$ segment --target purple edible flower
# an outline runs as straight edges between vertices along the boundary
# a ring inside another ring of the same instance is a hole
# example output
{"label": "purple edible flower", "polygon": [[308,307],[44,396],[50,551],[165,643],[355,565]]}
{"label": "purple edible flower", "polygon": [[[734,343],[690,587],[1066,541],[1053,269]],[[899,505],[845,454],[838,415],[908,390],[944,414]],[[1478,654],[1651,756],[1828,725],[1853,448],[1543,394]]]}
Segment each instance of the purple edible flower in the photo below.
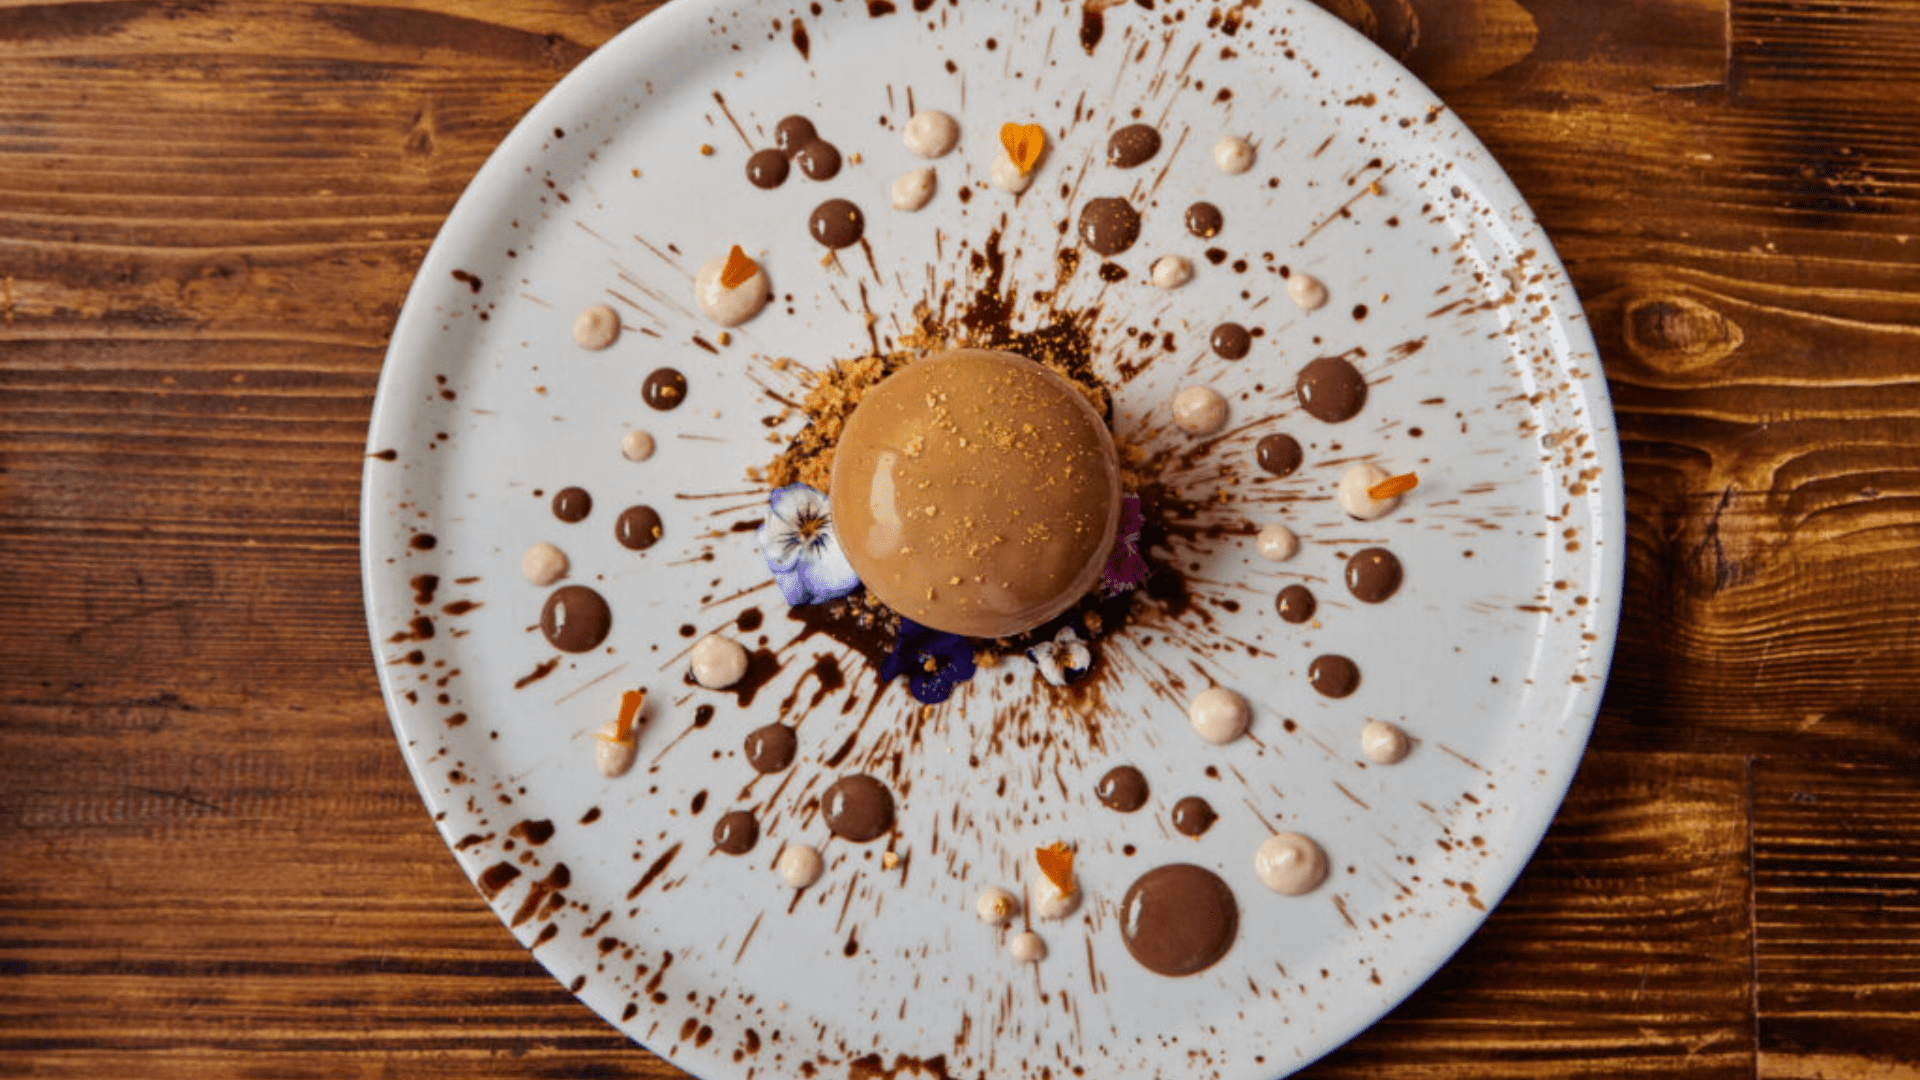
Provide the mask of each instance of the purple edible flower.
{"label": "purple edible flower", "polygon": [[1140,551],[1139,542],[1144,520],[1139,496],[1125,495],[1122,501],[1122,512],[1112,553],[1102,575],[1102,588],[1106,594],[1113,595],[1133,589],[1146,580],[1150,568]]}
{"label": "purple edible flower", "polygon": [[947,700],[958,686],[972,677],[976,669],[973,648],[965,637],[922,626],[902,616],[893,653],[879,666],[878,675],[882,684],[903,673],[907,678],[909,692],[914,699],[925,704],[936,704]]}
{"label": "purple edible flower", "polygon": [[849,595],[861,586],[857,575],[832,533],[829,501],[826,495],[806,485],[797,482],[775,490],[770,499],[770,515],[758,531],[757,538],[765,560],[788,604],[795,606],[818,603]]}

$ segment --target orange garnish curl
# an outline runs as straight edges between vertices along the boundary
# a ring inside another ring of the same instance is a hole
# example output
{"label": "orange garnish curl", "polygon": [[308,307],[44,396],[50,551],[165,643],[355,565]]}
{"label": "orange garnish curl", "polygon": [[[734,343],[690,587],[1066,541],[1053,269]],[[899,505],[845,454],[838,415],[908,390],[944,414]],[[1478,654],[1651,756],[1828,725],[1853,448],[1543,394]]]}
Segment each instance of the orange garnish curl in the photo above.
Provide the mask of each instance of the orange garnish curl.
{"label": "orange garnish curl", "polygon": [[1001,141],[1011,160],[1023,175],[1032,170],[1046,149],[1047,141],[1044,129],[1036,124],[1019,124],[1007,123],[1002,126],[1000,134]]}
{"label": "orange garnish curl", "polygon": [[734,289],[751,279],[760,269],[757,263],[745,253],[738,244],[732,246],[719,276],[719,282],[724,288]]}
{"label": "orange garnish curl", "polygon": [[1403,494],[1412,490],[1418,485],[1418,478],[1416,473],[1407,473],[1389,477],[1369,488],[1367,493],[1369,498],[1376,501],[1382,500]]}
{"label": "orange garnish curl", "polygon": [[1035,851],[1036,860],[1042,872],[1062,895],[1071,895],[1077,888],[1073,877],[1072,868],[1074,852],[1061,843],[1057,842]]}
{"label": "orange garnish curl", "polygon": [[631,744],[634,740],[634,723],[645,701],[646,693],[644,689],[623,691],[620,710],[617,718],[615,734],[611,737],[596,732],[596,736],[606,741],[621,744]]}

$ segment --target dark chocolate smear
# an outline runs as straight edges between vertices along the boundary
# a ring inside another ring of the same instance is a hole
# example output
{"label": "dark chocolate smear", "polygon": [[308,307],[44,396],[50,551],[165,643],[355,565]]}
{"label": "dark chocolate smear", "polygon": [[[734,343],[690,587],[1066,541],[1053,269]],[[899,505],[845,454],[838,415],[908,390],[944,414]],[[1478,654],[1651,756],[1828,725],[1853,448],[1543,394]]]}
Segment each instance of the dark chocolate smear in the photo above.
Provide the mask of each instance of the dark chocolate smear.
{"label": "dark chocolate smear", "polygon": [[1140,230],[1140,215],[1124,198],[1104,197],[1091,200],[1084,206],[1079,217],[1078,229],[1082,241],[1099,254],[1106,256],[1117,255],[1129,249],[1137,241]]}
{"label": "dark chocolate smear", "polygon": [[780,151],[788,156],[796,154],[803,148],[818,139],[816,130],[810,119],[797,115],[790,115],[779,121],[775,128],[775,144]]}
{"label": "dark chocolate smear", "polygon": [[565,652],[585,652],[598,646],[609,633],[611,617],[607,602],[594,589],[581,585],[568,585],[556,590],[547,598],[542,611],[540,623],[542,633],[554,647]]}
{"label": "dark chocolate smear", "polygon": [[842,838],[857,842],[871,841],[885,834],[892,826],[894,818],[894,804],[891,792],[881,781],[868,774],[851,774],[838,779],[826,791],[822,799],[823,817],[830,831]]}
{"label": "dark chocolate smear", "polygon": [[1221,211],[1216,205],[1203,201],[1192,204],[1186,211],[1184,217],[1185,226],[1192,235],[1205,239],[1213,238],[1222,230],[1224,218]]}
{"label": "dark chocolate smear", "polygon": [[793,729],[784,725],[778,723],[765,725],[747,734],[744,745],[744,753],[751,767],[760,773],[773,773],[787,768],[794,759],[797,746],[797,737]]}
{"label": "dark chocolate smear", "polygon": [[570,523],[577,522],[587,517],[592,509],[592,499],[590,493],[580,487],[567,487],[555,494],[551,503],[553,513],[560,521]]}
{"label": "dark chocolate smear", "polygon": [[1210,339],[1210,345],[1214,353],[1226,360],[1235,361],[1243,359],[1250,353],[1252,338],[1247,328],[1237,323],[1227,322],[1214,327]]}
{"label": "dark chocolate smear", "polygon": [[749,157],[746,168],[747,179],[756,187],[767,190],[779,187],[787,178],[790,167],[787,156],[777,149],[762,149]]}
{"label": "dark chocolate smear", "polygon": [[730,855],[742,855],[752,851],[759,837],[759,826],[754,814],[745,810],[738,810],[727,813],[718,820],[713,828],[713,842],[715,849]]}
{"label": "dark chocolate smear", "polygon": [[1238,908],[1229,886],[1215,873],[1193,864],[1173,864],[1149,870],[1130,886],[1122,903],[1120,919],[1123,942],[1136,961],[1150,970],[1166,976],[1188,976],[1210,967],[1228,952],[1237,934]]}
{"label": "dark chocolate smear", "polygon": [[1303,452],[1298,440],[1284,433],[1275,433],[1263,437],[1256,445],[1256,461],[1263,470],[1277,477],[1288,476],[1295,472],[1303,462]]}
{"label": "dark chocolate smear", "polygon": [[836,250],[847,247],[859,241],[864,233],[864,216],[856,205],[846,199],[833,199],[820,204],[811,214],[809,220],[809,233],[816,241],[829,248]]}
{"label": "dark chocolate smear", "polygon": [[1296,387],[1297,397],[1304,410],[1318,419],[1329,422],[1340,422],[1351,418],[1360,412],[1366,401],[1367,389],[1365,380],[1351,363],[1340,357],[1321,357],[1310,362],[1299,374]]}
{"label": "dark chocolate smear", "polygon": [[1403,581],[1403,570],[1398,558],[1385,548],[1372,547],[1361,550],[1349,559],[1346,568],[1346,584],[1355,598],[1367,603],[1380,603],[1393,596]]}
{"label": "dark chocolate smear", "polygon": [[1107,150],[1107,158],[1110,165],[1121,168],[1133,168],[1153,158],[1160,148],[1162,140],[1158,131],[1147,124],[1132,124],[1115,131],[1110,137]]}
{"label": "dark chocolate smear", "polygon": [[639,505],[623,510],[616,522],[616,538],[621,545],[632,550],[644,550],[654,545],[662,536],[662,520],[657,512],[651,506]]}
{"label": "dark chocolate smear", "polygon": [[1293,584],[1282,589],[1276,599],[1276,609],[1281,618],[1288,623],[1297,624],[1304,623],[1312,618],[1317,608],[1317,602],[1311,591],[1305,585]]}
{"label": "dark chocolate smear", "polygon": [[1179,800],[1172,809],[1172,822],[1175,829],[1183,835],[1197,838],[1206,833],[1217,819],[1217,814],[1205,799],[1197,796],[1188,796]]}
{"label": "dark chocolate smear", "polygon": [[642,397],[646,404],[659,411],[670,411],[684,402],[687,391],[687,381],[684,375],[675,369],[664,367],[655,370],[646,377],[642,389]]}
{"label": "dark chocolate smear", "polygon": [[1360,677],[1358,668],[1349,658],[1335,654],[1328,654],[1316,658],[1310,665],[1308,674],[1310,685],[1325,696],[1338,699],[1350,695],[1357,687]]}
{"label": "dark chocolate smear", "polygon": [[1124,813],[1130,813],[1139,809],[1147,801],[1149,790],[1145,777],[1136,767],[1123,765],[1114,768],[1104,775],[1096,787],[1096,794],[1100,802],[1110,809]]}
{"label": "dark chocolate smear", "polygon": [[803,146],[795,155],[794,159],[803,173],[811,180],[822,181],[830,180],[841,171],[842,157],[837,147],[827,141],[816,139]]}

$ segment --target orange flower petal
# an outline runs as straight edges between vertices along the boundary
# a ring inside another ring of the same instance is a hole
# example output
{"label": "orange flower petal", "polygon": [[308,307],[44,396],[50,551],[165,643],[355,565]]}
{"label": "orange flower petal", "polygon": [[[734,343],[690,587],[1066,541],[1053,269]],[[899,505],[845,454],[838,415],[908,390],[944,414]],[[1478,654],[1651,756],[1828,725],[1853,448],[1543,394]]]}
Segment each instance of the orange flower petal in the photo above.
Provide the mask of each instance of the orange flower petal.
{"label": "orange flower petal", "polygon": [[1407,473],[1390,477],[1369,488],[1367,493],[1369,498],[1377,501],[1403,494],[1412,490],[1418,485],[1418,478],[1416,473]]}
{"label": "orange flower petal", "polygon": [[760,269],[757,263],[745,253],[738,244],[732,246],[719,276],[720,285],[728,289],[734,289],[751,279]]}
{"label": "orange flower petal", "polygon": [[628,743],[632,741],[634,722],[644,703],[646,696],[645,689],[623,691],[620,710],[618,715],[615,742]]}
{"label": "orange flower petal", "polygon": [[1047,139],[1044,129],[1036,124],[1017,124],[1009,123],[1003,125],[1000,133],[1001,141],[1011,160],[1023,175],[1032,170],[1046,149]]}
{"label": "orange flower petal", "polygon": [[1076,891],[1072,870],[1074,852],[1061,843],[1056,842],[1048,847],[1037,849],[1035,853],[1036,860],[1042,872],[1061,894],[1069,895]]}

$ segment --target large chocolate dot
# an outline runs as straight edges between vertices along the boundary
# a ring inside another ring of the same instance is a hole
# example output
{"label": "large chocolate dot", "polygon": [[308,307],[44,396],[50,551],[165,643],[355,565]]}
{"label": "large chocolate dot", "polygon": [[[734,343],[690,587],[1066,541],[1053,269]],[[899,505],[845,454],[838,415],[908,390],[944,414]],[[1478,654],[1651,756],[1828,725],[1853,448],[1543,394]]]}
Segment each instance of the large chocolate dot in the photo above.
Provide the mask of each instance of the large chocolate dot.
{"label": "large chocolate dot", "polygon": [[1108,808],[1125,813],[1136,811],[1146,802],[1148,795],[1148,784],[1143,774],[1134,766],[1124,765],[1110,770],[1096,785],[1096,794],[1100,802]]}
{"label": "large chocolate dot", "polygon": [[1129,952],[1139,964],[1161,975],[1185,976],[1207,969],[1227,953],[1237,935],[1238,911],[1234,896],[1225,882],[1213,872],[1191,864],[1173,864],[1152,869],[1135,881],[1123,898],[1120,916],[1122,938]]}
{"label": "large chocolate dot", "polygon": [[1125,199],[1110,197],[1091,199],[1082,209],[1079,219],[1079,236],[1088,246],[1101,255],[1112,256],[1128,250],[1138,238],[1140,230],[1140,215]]}
{"label": "large chocolate dot", "polygon": [[1310,663],[1308,675],[1310,684],[1323,695],[1333,698],[1343,698],[1351,694],[1358,686],[1360,675],[1358,668],[1349,658],[1339,655],[1329,654],[1318,657]]}
{"label": "large chocolate dot", "polygon": [[554,591],[545,602],[540,621],[542,633],[554,647],[566,652],[585,652],[598,646],[606,637],[610,628],[610,610],[605,600],[594,589],[581,585],[568,585]]}
{"label": "large chocolate dot", "polygon": [[1345,577],[1348,588],[1357,599],[1367,603],[1380,603],[1394,595],[1403,580],[1402,566],[1396,556],[1386,549],[1378,547],[1369,547],[1358,552],[1348,560]]}
{"label": "large chocolate dot", "polygon": [[836,835],[855,842],[866,842],[882,836],[891,828],[894,818],[894,805],[891,793],[881,781],[867,774],[852,774],[835,781],[827,790],[822,799],[822,812],[828,828]]}
{"label": "large chocolate dot", "polygon": [[858,242],[864,233],[864,216],[855,204],[845,199],[831,199],[819,205],[809,217],[809,233],[816,241],[831,249],[841,249]]}
{"label": "large chocolate dot", "polygon": [[1296,387],[1297,397],[1304,410],[1318,419],[1329,422],[1342,422],[1356,415],[1364,405],[1367,397],[1367,386],[1363,377],[1351,363],[1340,357],[1322,357],[1309,362],[1299,374]]}

